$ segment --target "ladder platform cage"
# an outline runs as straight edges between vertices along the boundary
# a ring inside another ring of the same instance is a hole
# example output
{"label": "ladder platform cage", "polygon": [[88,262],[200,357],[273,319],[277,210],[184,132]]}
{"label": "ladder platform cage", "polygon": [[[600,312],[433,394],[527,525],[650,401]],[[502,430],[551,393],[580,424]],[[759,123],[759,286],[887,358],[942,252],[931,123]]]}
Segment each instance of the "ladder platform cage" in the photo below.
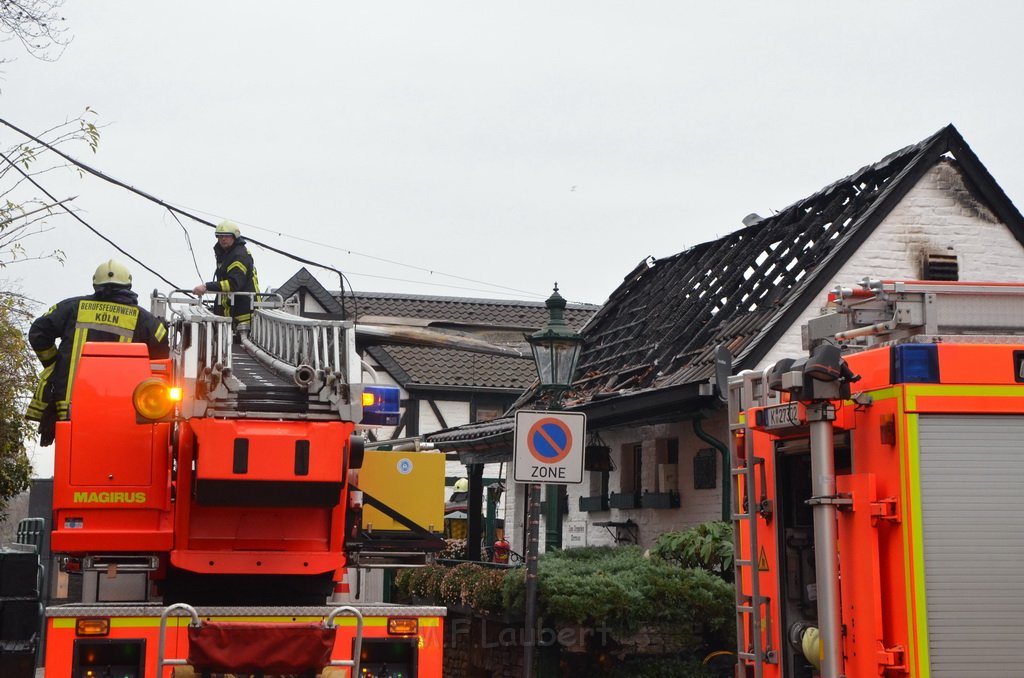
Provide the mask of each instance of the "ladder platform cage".
{"label": "ladder platform cage", "polygon": [[[350,606],[335,607],[322,623],[309,622],[299,623],[229,622],[202,621],[193,607],[179,603],[166,608],[161,616],[158,650],[158,675],[163,675],[163,668],[170,666],[188,667],[195,675],[224,674],[274,676],[315,676],[328,667],[350,667],[354,676],[358,676],[363,630],[363,619],[360,610]],[[186,659],[168,659],[165,653],[167,619],[184,613],[192,617],[187,630],[188,650]],[[335,618],[339,615],[353,616],[356,620],[356,632],[353,645],[353,658],[349,660],[331,660],[336,638]]]}

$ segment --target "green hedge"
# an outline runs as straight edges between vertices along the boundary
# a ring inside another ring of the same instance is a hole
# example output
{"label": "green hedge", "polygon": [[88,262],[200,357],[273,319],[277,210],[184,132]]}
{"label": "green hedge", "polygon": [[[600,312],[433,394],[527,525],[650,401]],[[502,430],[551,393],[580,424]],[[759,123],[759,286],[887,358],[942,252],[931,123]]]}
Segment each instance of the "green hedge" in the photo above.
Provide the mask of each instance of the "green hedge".
{"label": "green hedge", "polygon": [[[720,577],[699,568],[681,568],[660,558],[647,556],[636,546],[591,547],[551,552],[540,557],[538,563],[538,611],[547,626],[569,626],[608,627],[615,635],[627,634],[642,628],[663,629],[675,635],[678,642],[696,652],[702,647],[720,648],[733,646],[735,628],[733,588]],[[525,568],[495,569],[468,562],[452,566],[432,565],[400,572],[396,578],[396,588],[404,599],[470,607],[481,612],[522,614],[525,607]]]}
{"label": "green hedge", "polygon": [[[696,648],[705,643],[715,647],[731,647],[735,624],[733,587],[719,577],[700,569],[676,567],[660,559],[648,557],[636,546],[575,548],[546,554],[539,562],[538,590],[539,594],[538,607],[547,624],[564,625],[606,626],[614,631],[627,632],[648,626],[670,629],[675,633],[690,634],[683,642]],[[506,578],[504,596],[505,607],[518,610],[525,600],[525,577]]]}

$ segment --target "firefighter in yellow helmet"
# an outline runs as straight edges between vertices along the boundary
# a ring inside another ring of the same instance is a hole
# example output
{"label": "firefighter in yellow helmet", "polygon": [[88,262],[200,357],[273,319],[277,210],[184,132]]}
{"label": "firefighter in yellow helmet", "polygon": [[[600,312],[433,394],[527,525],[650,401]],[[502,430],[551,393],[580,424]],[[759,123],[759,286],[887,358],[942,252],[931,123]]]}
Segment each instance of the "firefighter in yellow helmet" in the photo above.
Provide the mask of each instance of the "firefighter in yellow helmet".
{"label": "firefighter in yellow helmet", "polygon": [[167,328],[161,320],[137,304],[138,296],[131,290],[132,277],[127,267],[113,259],[99,265],[93,276],[94,294],[66,299],[56,304],[32,323],[28,336],[29,343],[44,366],[37,388],[26,413],[28,419],[38,421],[41,445],[46,446],[53,442],[56,421],[68,419],[75,366],[86,342],[134,342],[147,344],[151,358],[159,359],[168,357]]}
{"label": "firefighter in yellow helmet", "polygon": [[[200,295],[210,292],[258,292],[258,281],[253,259],[247,248],[245,239],[241,237],[239,228],[235,223],[225,220],[216,227],[215,234],[217,241],[214,250],[217,266],[213,281],[201,283],[194,288],[194,293]],[[215,308],[216,314],[224,316],[230,316],[236,329],[247,329],[251,320],[253,296],[241,295],[232,298],[224,293]]]}
{"label": "firefighter in yellow helmet", "polygon": [[449,499],[449,502],[454,503],[465,503],[468,501],[469,491],[469,482],[467,478],[460,478],[454,483],[453,491]]}

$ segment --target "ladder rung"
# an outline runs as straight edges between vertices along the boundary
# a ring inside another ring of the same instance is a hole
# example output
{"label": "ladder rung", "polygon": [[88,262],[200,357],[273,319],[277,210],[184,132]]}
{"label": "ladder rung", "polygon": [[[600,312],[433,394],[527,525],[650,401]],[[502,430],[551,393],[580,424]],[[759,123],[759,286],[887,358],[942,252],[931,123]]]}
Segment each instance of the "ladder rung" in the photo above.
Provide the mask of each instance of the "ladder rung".
{"label": "ladder rung", "polygon": [[732,520],[736,521],[739,520],[749,520],[753,514],[749,513],[742,513],[738,514],[732,514]]}
{"label": "ladder rung", "polygon": [[735,565],[740,567],[751,566],[755,563],[751,560],[743,559],[736,559],[734,562]]}
{"label": "ladder rung", "polygon": [[736,607],[737,612],[746,613],[751,613],[755,611],[754,606],[740,605]]}
{"label": "ladder rung", "polygon": [[741,658],[745,659],[756,660],[757,658],[756,654],[751,652],[737,652],[736,654],[737,658]]}

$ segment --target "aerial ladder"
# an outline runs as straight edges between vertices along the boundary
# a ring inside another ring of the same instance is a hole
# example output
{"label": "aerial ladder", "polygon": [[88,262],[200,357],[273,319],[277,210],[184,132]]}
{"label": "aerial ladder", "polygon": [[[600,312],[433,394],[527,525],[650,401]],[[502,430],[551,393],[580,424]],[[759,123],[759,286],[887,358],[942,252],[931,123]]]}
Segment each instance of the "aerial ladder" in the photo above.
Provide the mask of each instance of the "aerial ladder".
{"label": "aerial ladder", "polygon": [[[255,303],[250,329],[236,333],[231,319],[216,315],[200,302],[177,291],[168,296],[153,294],[153,312],[169,319],[170,358],[152,361],[144,345],[128,343],[85,343],[73,385],[70,420],[57,423],[51,548],[65,571],[84,573],[83,604],[47,608],[47,673],[75,666],[72,676],[90,676],[119,652],[128,659],[117,674],[132,677],[160,675],[184,663],[185,632],[202,624],[258,618],[276,628],[300,619],[339,641],[318,665],[346,665],[369,676],[385,660],[421,675],[440,675],[442,607],[358,606],[341,613],[325,605],[350,565],[413,566],[425,564],[442,547],[444,455],[404,453],[390,465],[396,478],[362,476],[363,430],[398,423],[399,389],[364,382],[365,369],[356,348],[356,326],[351,320],[311,319],[288,313],[272,294]],[[393,480],[435,488],[437,496],[412,515],[389,508],[379,497]],[[381,506],[394,530],[376,530],[362,522],[361,504]],[[218,670],[256,666],[245,655]],[[177,606],[173,617],[160,619],[167,605]],[[255,647],[251,629],[238,637]]]}

